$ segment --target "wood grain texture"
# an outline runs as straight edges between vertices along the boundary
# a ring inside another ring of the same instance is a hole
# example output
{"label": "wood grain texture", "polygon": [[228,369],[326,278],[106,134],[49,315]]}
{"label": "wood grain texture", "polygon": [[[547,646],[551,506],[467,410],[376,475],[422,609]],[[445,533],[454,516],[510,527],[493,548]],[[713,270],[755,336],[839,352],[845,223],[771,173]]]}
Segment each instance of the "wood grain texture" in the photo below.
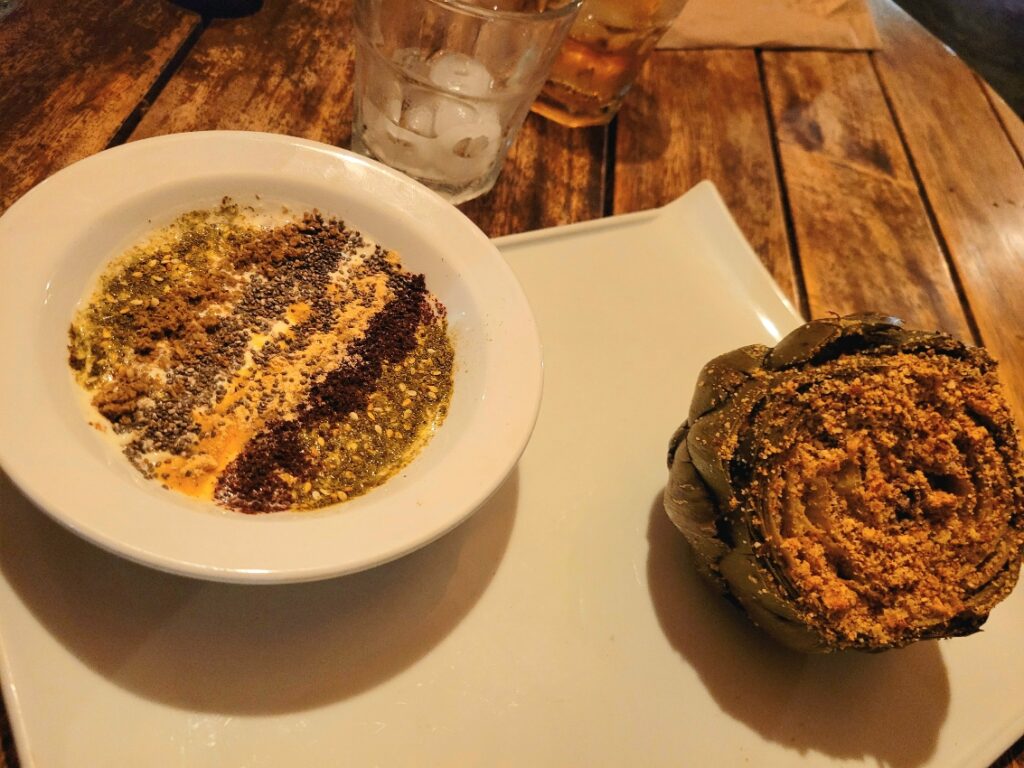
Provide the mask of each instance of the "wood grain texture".
{"label": "wood grain texture", "polygon": [[489,194],[459,207],[491,237],[598,218],[602,215],[605,186],[605,161],[607,128],[569,129],[532,113],[527,119],[509,154],[497,183]]}
{"label": "wood grain texture", "polygon": [[862,53],[780,52],[764,54],[766,78],[799,255],[812,316],[875,310],[903,317],[910,326],[944,330],[970,340],[970,331],[944,256],[933,232],[899,136],[868,56]]}
{"label": "wood grain texture", "polygon": [[983,87],[1002,125],[1023,164],[1024,162],[1024,122],[992,87],[981,81]]}
{"label": "wood grain texture", "polygon": [[134,131],[129,140],[173,132],[218,129],[253,130],[281,133],[347,146],[350,137],[354,51],[352,45],[351,0],[266,0],[261,10],[251,16],[214,20]]}
{"label": "wood grain texture", "polygon": [[1001,372],[1020,421],[1024,423],[1024,275],[1024,167],[977,80],[966,65],[899,8],[886,0],[873,0],[874,13],[885,47],[876,54],[877,68],[899,122],[939,228],[947,244],[984,344],[1001,360]]}
{"label": "wood grain texture", "polygon": [[659,51],[649,59],[618,117],[614,199],[615,214],[660,206],[672,200],[703,179],[713,180],[748,240],[795,306],[799,306],[798,286],[788,243],[769,125],[755,52],[747,50]]}
{"label": "wood grain texture", "polygon": [[74,161],[104,149],[199,22],[199,17],[162,0],[135,2],[128,0],[33,0],[17,6],[0,24],[0,212],[42,179]]}

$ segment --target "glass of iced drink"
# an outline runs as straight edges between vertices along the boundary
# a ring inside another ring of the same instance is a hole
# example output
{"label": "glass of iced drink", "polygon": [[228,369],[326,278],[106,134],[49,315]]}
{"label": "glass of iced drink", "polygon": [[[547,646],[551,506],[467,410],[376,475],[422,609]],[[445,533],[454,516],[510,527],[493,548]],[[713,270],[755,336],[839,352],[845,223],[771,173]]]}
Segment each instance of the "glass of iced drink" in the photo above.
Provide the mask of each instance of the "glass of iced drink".
{"label": "glass of iced drink", "polygon": [[583,0],[356,0],[356,70],[352,148],[418,179],[456,204],[489,192],[500,171],[507,152],[548,73],[554,58]]}
{"label": "glass of iced drink", "polygon": [[687,0],[586,0],[552,68],[547,82],[533,107],[534,111],[562,124],[574,127],[605,124],[613,118],[647,57],[686,4]]}

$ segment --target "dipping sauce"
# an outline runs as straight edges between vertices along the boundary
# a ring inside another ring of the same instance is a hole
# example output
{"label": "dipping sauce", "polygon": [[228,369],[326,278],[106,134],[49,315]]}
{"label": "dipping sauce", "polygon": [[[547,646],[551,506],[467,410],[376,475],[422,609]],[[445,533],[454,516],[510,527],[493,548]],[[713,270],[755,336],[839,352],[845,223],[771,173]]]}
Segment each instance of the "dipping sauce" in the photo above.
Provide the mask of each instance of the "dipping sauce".
{"label": "dipping sauce", "polygon": [[69,332],[69,364],[97,413],[93,426],[112,431],[125,455],[142,474],[174,490],[247,513],[313,509],[344,501],[379,486],[410,462],[444,420],[452,392],[454,354],[443,305],[427,290],[423,276],[404,271],[397,256],[335,219],[313,212],[279,217],[275,222],[226,198],[218,208],[187,213],[113,260],[100,276],[97,287],[73,319]]}

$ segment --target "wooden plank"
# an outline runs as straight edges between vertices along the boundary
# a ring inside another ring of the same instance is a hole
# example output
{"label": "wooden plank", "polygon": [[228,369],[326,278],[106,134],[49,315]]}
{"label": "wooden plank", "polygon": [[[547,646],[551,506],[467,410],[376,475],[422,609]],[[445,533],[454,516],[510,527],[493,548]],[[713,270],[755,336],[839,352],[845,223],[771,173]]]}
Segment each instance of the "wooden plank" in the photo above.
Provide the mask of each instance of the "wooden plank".
{"label": "wooden plank", "polygon": [[1024,167],[973,73],[944,46],[889,0],[873,0],[873,9],[885,47],[876,54],[876,64],[943,238],[948,247],[983,342],[1001,362],[1001,371],[1020,420],[1024,421],[1024,264]]}
{"label": "wooden plank", "polygon": [[597,218],[603,214],[607,128],[570,129],[531,113],[515,142],[494,189],[489,194],[461,206],[463,211],[491,237]]}
{"label": "wooden plank", "polygon": [[764,53],[766,81],[777,132],[780,155],[797,244],[812,315],[878,310],[904,318],[910,326],[946,330],[968,340],[972,336],[949,269],[933,232],[897,130],[867,53],[801,52]]}
{"label": "wooden plank", "polygon": [[16,6],[0,23],[0,209],[4,210],[32,186],[68,164],[105,148],[197,25],[200,18],[168,2],[134,2],[130,0],[32,0]]}
{"label": "wooden plank", "polygon": [[1024,121],[1016,114],[999,94],[990,86],[979,79],[1009,138],[1022,162],[1024,164]]}
{"label": "wooden plank", "polygon": [[767,114],[754,51],[722,50],[718,51],[659,51],[648,61],[618,116],[614,200],[614,212],[619,213],[660,206],[675,198],[704,178],[714,181],[744,233],[786,294],[800,307],[797,281],[789,248]]}
{"label": "wooden plank", "polygon": [[354,51],[352,41],[351,0],[266,0],[261,10],[251,16],[213,20],[187,58],[133,132],[130,140],[172,132],[218,129],[257,130],[287,134],[346,146],[350,137]]}

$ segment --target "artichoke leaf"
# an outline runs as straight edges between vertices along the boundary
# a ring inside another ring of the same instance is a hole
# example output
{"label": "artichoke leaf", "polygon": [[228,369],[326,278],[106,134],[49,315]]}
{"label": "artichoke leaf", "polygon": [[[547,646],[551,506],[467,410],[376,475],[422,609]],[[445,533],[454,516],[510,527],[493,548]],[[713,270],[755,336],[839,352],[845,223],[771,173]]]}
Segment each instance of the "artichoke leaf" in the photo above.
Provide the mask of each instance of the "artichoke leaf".
{"label": "artichoke leaf", "polygon": [[697,563],[703,574],[717,580],[717,563],[729,549],[718,536],[716,530],[717,508],[713,497],[690,459],[685,440],[685,423],[680,442],[673,452],[674,470],[664,492],[664,505],[671,520],[684,534],[697,555]]}
{"label": "artichoke leaf", "polygon": [[750,379],[755,373],[763,368],[764,361],[770,349],[763,345],[749,345],[715,358],[705,365],[699,375],[691,402],[688,419],[692,423],[707,413],[718,407],[734,394],[738,388]]}
{"label": "artichoke leaf", "polygon": [[767,378],[750,378],[733,391],[731,397],[717,408],[691,423],[686,440],[689,453],[692,461],[713,493],[720,506],[728,508],[732,495],[729,463],[738,444],[738,433],[768,386]]}
{"label": "artichoke leaf", "polygon": [[903,321],[894,317],[873,313],[865,313],[843,317],[834,317],[814,320],[794,330],[780,341],[769,354],[766,360],[766,367],[770,370],[778,370],[832,358],[841,352],[852,348],[874,346],[899,342]]}
{"label": "artichoke leaf", "polygon": [[815,630],[808,625],[789,597],[780,593],[773,575],[767,571],[752,552],[736,549],[728,553],[719,563],[719,570],[728,587],[729,592],[755,624],[792,649],[807,653],[827,650],[827,643]]}

